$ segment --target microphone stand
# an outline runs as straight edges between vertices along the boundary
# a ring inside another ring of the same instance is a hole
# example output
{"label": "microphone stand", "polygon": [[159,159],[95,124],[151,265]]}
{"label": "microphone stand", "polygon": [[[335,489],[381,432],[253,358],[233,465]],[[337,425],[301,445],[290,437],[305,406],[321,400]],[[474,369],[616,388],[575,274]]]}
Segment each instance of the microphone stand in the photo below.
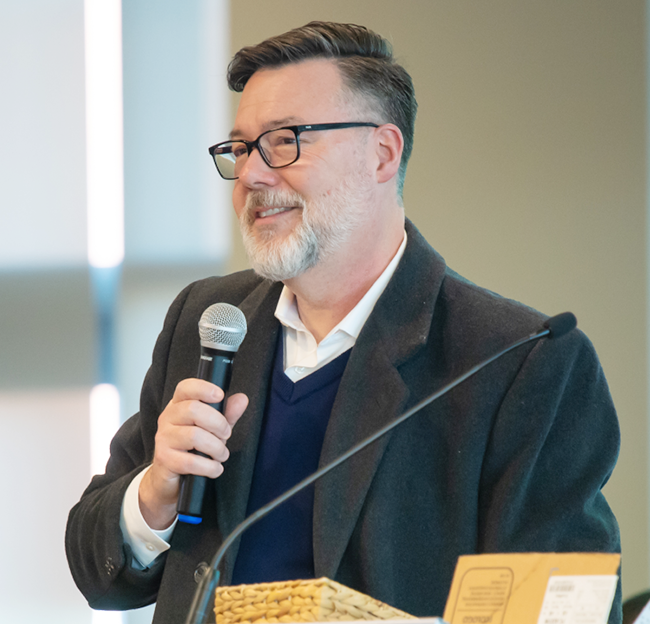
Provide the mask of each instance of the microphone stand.
{"label": "microphone stand", "polygon": [[211,561],[210,567],[202,579],[195,593],[185,624],[203,624],[212,598],[220,581],[219,567],[226,552],[235,540],[248,528],[304,488],[313,483],[366,447],[374,442],[425,407],[478,372],[486,366],[511,351],[523,345],[547,336],[551,338],[558,338],[572,330],[576,325],[575,315],[566,311],[549,319],[544,324],[544,328],[517,341],[477,364],[458,377],[418,403],[399,417],[349,449],[340,456],[307,477],[278,497],[266,504],[241,522],[223,542]]}

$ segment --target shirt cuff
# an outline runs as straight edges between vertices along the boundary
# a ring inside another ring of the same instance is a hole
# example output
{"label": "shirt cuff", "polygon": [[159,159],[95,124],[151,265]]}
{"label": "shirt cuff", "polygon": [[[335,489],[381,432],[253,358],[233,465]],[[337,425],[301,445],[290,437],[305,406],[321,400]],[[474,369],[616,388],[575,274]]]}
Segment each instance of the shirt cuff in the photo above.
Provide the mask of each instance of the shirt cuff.
{"label": "shirt cuff", "polygon": [[120,515],[120,526],[124,540],[131,548],[134,555],[133,567],[137,569],[147,569],[158,556],[170,548],[169,541],[177,522],[177,517],[169,528],[162,530],[155,530],[149,527],[142,515],[139,504],[139,486],[142,479],[150,467],[147,467],[135,477],[125,492]]}

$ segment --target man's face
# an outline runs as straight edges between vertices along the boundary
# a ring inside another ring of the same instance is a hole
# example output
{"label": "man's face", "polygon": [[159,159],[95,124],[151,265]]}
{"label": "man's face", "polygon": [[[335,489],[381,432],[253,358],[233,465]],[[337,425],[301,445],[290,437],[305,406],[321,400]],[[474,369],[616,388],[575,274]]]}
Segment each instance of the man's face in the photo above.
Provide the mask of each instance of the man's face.
{"label": "man's face", "polygon": [[[247,252],[255,270],[269,279],[286,280],[297,276],[343,248],[360,230],[372,204],[373,184],[367,165],[367,147],[370,128],[305,132],[300,136],[301,156],[297,162],[285,168],[271,169],[263,161],[257,150],[253,151],[235,183],[232,202],[239,219]],[[361,113],[344,95],[339,71],[331,61],[311,60],[277,69],[260,70],[253,75],[244,89],[235,122],[234,137],[254,141],[262,132],[282,126],[345,121],[368,121],[368,114]]]}

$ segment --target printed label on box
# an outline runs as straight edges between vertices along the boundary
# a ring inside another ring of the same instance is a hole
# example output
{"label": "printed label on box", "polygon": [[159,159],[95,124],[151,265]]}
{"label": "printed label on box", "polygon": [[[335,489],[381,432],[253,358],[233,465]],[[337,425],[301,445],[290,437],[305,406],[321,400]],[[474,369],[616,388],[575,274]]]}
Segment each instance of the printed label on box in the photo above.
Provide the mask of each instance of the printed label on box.
{"label": "printed label on box", "polygon": [[573,575],[571,576],[550,576],[537,624],[606,624],[617,587],[618,575]]}

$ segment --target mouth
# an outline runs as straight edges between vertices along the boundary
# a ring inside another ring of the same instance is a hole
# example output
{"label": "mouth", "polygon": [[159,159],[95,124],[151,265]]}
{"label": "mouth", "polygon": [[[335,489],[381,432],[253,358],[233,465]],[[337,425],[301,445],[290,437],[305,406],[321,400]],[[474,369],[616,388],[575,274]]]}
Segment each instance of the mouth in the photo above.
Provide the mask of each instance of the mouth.
{"label": "mouth", "polygon": [[255,214],[256,218],[264,218],[276,215],[282,213],[290,211],[297,207],[294,206],[289,206],[285,207],[275,207],[262,210],[257,210]]}
{"label": "mouth", "polygon": [[284,224],[288,226],[292,223],[292,217],[288,216],[293,211],[297,216],[307,207],[307,203],[303,197],[296,192],[275,190],[259,191],[252,190],[246,194],[244,208],[241,217],[243,223],[250,227],[256,226],[260,228],[267,226],[274,230]]}

